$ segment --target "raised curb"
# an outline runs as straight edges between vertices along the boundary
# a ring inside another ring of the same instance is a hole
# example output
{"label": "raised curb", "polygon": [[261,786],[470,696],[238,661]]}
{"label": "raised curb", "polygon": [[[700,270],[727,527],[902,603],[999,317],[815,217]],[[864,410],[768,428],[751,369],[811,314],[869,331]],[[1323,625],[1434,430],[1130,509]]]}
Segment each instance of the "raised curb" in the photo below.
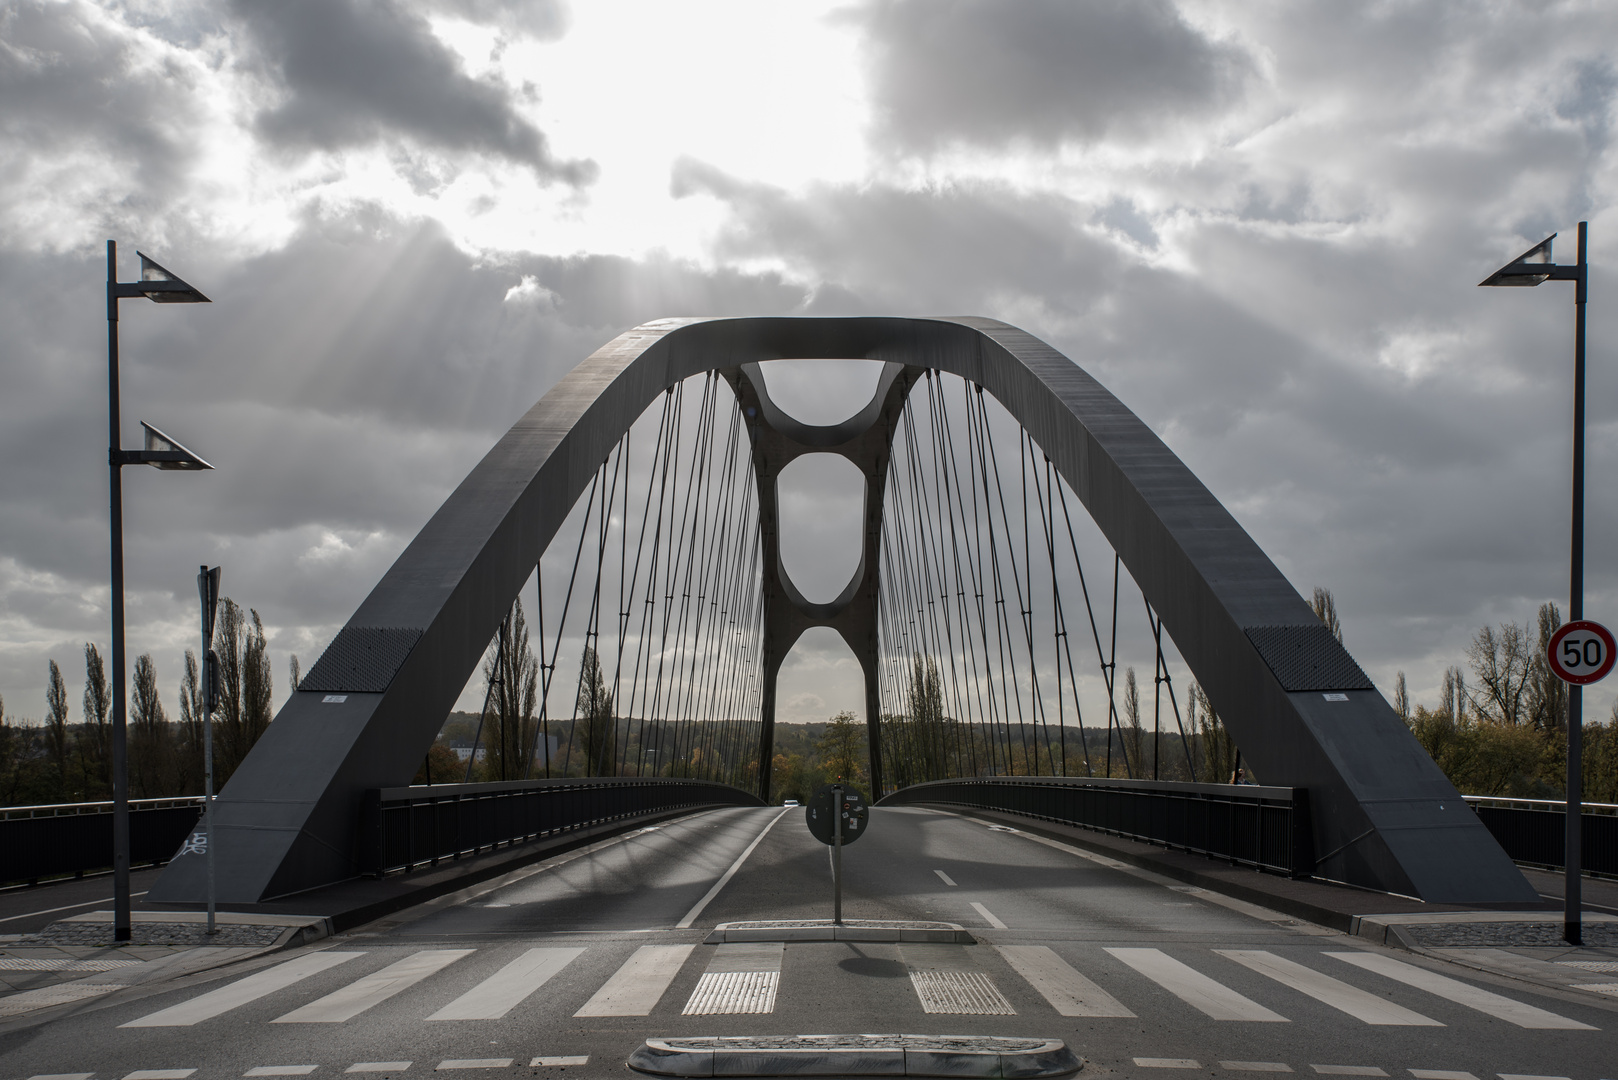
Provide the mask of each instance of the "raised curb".
{"label": "raised curb", "polygon": [[829,921],[802,920],[722,922],[706,937],[704,944],[755,942],[795,942],[936,943],[977,944],[976,938],[959,924],[936,922],[911,922],[868,920],[847,920],[840,925]]}
{"label": "raised curb", "polygon": [[770,1036],[649,1038],[630,1056],[628,1065],[637,1071],[670,1077],[879,1076],[1033,1078],[1066,1076],[1081,1070],[1083,1063],[1062,1040],[976,1036],[875,1035]]}

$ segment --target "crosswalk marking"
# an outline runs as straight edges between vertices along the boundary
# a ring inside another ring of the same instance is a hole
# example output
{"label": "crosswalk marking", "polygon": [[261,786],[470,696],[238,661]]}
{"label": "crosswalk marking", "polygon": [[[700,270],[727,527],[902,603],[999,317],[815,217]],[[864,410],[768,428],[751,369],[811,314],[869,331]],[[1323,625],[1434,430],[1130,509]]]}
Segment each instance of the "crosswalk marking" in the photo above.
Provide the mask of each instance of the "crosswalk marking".
{"label": "crosswalk marking", "polygon": [[198,1071],[195,1067],[184,1069],[165,1069],[137,1070],[125,1075],[122,1080],[185,1080]]}
{"label": "crosswalk marking", "polygon": [[1149,1068],[1182,1069],[1200,1069],[1200,1062],[1194,1059],[1135,1057],[1132,1062],[1138,1067]]}
{"label": "crosswalk marking", "polygon": [[683,1010],[684,1015],[773,1013],[785,944],[777,943],[720,944]]}
{"label": "crosswalk marking", "polygon": [[1291,1066],[1284,1063],[1274,1062],[1232,1061],[1220,1061],[1219,1065],[1223,1069],[1234,1071],[1248,1071],[1290,1073],[1294,1071]]}
{"label": "crosswalk marking", "polygon": [[396,1061],[394,1062],[366,1062],[356,1063],[345,1069],[345,1073],[400,1072],[408,1070],[414,1062],[408,1061]]}
{"label": "crosswalk marking", "polygon": [[1260,950],[1213,950],[1218,954],[1369,1024],[1385,1026],[1445,1026],[1439,1022],[1268,951]]}
{"label": "crosswalk marking", "polygon": [[1050,948],[1043,946],[1000,945],[996,947],[1016,972],[1032,985],[1061,1016],[1134,1017],[1134,1013],[1064,961]]}
{"label": "crosswalk marking", "polygon": [[1409,1069],[1415,1080],[1480,1080],[1473,1073],[1465,1071],[1445,1070]]}
{"label": "crosswalk marking", "polygon": [[560,1067],[581,1066],[587,1064],[589,1060],[589,1055],[572,1055],[568,1056],[541,1056],[533,1058],[530,1063],[530,1067]]}
{"label": "crosswalk marking", "polygon": [[1471,985],[1380,954],[1356,952],[1328,952],[1327,955],[1516,1025],[1527,1029],[1596,1030],[1592,1026],[1504,997]]}
{"label": "crosswalk marking", "polygon": [[1266,1008],[1154,948],[1106,948],[1107,952],[1212,1019],[1219,1020],[1269,1022],[1288,1022],[1286,1018]]}
{"label": "crosswalk marking", "polygon": [[446,1071],[464,1069],[486,1069],[509,1068],[515,1060],[511,1058],[489,1058],[487,1059],[447,1059],[442,1061],[436,1066],[435,1071]]}
{"label": "crosswalk marking", "polygon": [[29,1080],[90,1080],[96,1074],[90,1073],[52,1074],[37,1074],[27,1079]]}
{"label": "crosswalk marking", "polygon": [[467,949],[448,950],[422,950],[319,999],[275,1019],[271,1023],[334,1023],[346,1021],[408,988],[475,950]]}
{"label": "crosswalk marking", "polygon": [[677,945],[652,945],[640,947],[574,1016],[580,1017],[621,1016],[647,1016],[655,1007],[696,946],[690,944]]}
{"label": "crosswalk marking", "polygon": [[121,1025],[125,1028],[166,1027],[190,1026],[237,1008],[364,954],[363,952],[327,950],[306,955],[255,973],[228,985],[178,1004]]}
{"label": "crosswalk marking", "polygon": [[250,1069],[242,1075],[249,1078],[256,1077],[307,1076],[316,1071],[319,1065],[297,1065],[295,1066],[261,1066]]}
{"label": "crosswalk marking", "polygon": [[531,948],[472,989],[428,1017],[428,1021],[500,1019],[585,951],[582,947],[567,948]]}
{"label": "crosswalk marking", "polygon": [[1310,1068],[1317,1074],[1332,1076],[1354,1076],[1387,1077],[1388,1073],[1379,1067],[1369,1066],[1335,1065],[1311,1064]]}

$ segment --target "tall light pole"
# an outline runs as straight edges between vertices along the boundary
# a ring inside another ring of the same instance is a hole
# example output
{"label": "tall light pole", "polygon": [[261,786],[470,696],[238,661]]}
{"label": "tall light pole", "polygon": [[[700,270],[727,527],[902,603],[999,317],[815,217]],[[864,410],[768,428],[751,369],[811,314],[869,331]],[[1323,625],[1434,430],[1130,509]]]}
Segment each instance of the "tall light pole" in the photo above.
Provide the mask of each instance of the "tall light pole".
{"label": "tall light pole", "polygon": [[[1548,280],[1569,280],[1575,283],[1574,399],[1569,621],[1583,620],[1585,441],[1585,337],[1588,282],[1587,244],[1588,222],[1578,222],[1577,263],[1570,265],[1552,263],[1552,244],[1555,233],[1485,279],[1480,286],[1534,287]],[[1564,938],[1569,944],[1581,945],[1582,871],[1582,686],[1573,682],[1568,685],[1565,845],[1565,897]]]}
{"label": "tall light pole", "polygon": [[213,467],[156,428],[144,423],[145,437],[143,450],[124,450],[121,446],[118,327],[118,300],[142,296],[159,303],[187,303],[210,302],[202,293],[139,252],[142,270],[140,280],[129,283],[117,282],[116,241],[107,241],[107,283],[111,569],[111,660],[114,676],[112,750],[113,795],[114,941],[123,943],[131,939],[131,926],[126,703],[127,691],[124,646],[124,604],[121,467],[130,464],[147,464],[163,470],[201,470]]}

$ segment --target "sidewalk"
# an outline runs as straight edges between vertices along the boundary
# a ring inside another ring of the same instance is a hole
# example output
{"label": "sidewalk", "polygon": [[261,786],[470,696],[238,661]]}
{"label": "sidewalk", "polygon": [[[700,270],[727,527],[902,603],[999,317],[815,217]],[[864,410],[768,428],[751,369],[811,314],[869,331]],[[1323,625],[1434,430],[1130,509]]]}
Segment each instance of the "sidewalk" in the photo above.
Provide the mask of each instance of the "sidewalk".
{"label": "sidewalk", "polygon": [[1618,1005],[1618,882],[1582,878],[1583,947],[1573,947],[1561,940],[1563,926],[1562,875],[1525,869],[1529,881],[1546,899],[1543,908],[1517,911],[1481,910],[1458,905],[1443,905],[1315,880],[1295,880],[1094,831],[995,811],[934,807],[988,823],[1055,840],[1120,864],[1385,945],[1550,989],[1600,995]]}
{"label": "sidewalk", "polygon": [[0,987],[9,992],[0,997],[0,1021],[47,1019],[70,1007],[118,990],[197,973],[329,936],[331,923],[320,917],[218,913],[214,935],[207,933],[205,913],[132,912],[132,942],[115,945],[112,939],[112,912],[99,910],[59,921],[31,934],[7,935],[0,942]]}

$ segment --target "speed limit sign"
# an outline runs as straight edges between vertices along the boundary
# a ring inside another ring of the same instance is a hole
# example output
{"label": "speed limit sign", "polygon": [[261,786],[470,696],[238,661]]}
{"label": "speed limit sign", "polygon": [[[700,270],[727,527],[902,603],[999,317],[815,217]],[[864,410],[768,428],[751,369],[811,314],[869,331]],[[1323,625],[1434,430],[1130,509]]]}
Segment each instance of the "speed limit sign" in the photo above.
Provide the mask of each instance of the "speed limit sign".
{"label": "speed limit sign", "polygon": [[1563,681],[1578,685],[1586,685],[1599,681],[1611,671],[1618,656],[1618,647],[1611,632],[1601,624],[1586,619],[1567,623],[1552,634],[1547,647],[1547,659],[1554,674]]}

